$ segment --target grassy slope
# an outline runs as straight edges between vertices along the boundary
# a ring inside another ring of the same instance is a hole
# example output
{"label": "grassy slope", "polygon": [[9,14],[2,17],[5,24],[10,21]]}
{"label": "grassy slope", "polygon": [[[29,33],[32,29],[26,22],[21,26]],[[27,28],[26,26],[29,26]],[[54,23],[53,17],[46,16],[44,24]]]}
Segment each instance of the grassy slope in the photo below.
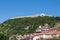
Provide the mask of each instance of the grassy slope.
{"label": "grassy slope", "polygon": [[[31,17],[26,18],[22,18],[10,19],[6,21],[0,25],[0,33],[4,33],[6,35],[19,34],[23,34],[21,35],[31,33],[35,32],[36,28],[40,25],[45,25],[43,24],[48,23],[52,28],[54,25],[54,23],[58,21],[59,23],[60,21],[60,17],[49,17],[45,16],[47,17],[41,17],[29,18]],[[27,28],[25,27],[29,26],[29,29],[26,30],[25,28]]]}

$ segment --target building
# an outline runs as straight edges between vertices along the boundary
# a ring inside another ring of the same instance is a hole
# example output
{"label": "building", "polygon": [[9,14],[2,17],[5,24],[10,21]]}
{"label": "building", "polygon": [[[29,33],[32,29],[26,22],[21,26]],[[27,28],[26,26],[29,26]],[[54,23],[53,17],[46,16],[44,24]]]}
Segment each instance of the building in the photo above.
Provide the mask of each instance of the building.
{"label": "building", "polygon": [[34,32],[34,36],[33,40],[37,40],[40,39],[38,40],[47,39],[51,39],[49,40],[53,39],[51,40],[56,40],[56,39],[60,34],[60,25],[59,27],[60,23],[58,26],[58,22],[57,24],[56,22],[57,26],[53,28],[50,28],[48,24],[46,24],[43,26],[41,27],[40,25],[37,29],[35,34]]}

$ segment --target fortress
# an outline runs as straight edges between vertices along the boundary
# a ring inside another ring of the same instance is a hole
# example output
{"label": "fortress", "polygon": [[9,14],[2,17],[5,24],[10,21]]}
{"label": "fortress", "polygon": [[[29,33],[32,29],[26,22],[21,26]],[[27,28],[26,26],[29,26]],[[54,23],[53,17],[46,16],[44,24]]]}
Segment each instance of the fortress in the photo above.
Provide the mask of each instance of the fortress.
{"label": "fortress", "polygon": [[47,16],[52,17],[52,15],[48,15],[44,13],[40,13],[42,14],[37,14],[30,16],[19,16],[11,18],[9,19],[21,18],[29,17],[34,18],[39,16],[42,17]]}

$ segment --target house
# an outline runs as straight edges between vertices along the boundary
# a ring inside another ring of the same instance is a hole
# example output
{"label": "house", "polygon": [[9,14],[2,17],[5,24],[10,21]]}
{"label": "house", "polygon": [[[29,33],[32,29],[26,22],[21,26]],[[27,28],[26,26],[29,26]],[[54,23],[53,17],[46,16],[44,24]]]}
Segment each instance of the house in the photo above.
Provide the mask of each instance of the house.
{"label": "house", "polygon": [[60,34],[60,24],[58,23],[54,24],[58,26],[51,28],[50,28],[48,24],[45,24],[45,25],[41,27],[41,26],[38,27],[35,34],[34,33],[34,37],[33,40],[42,39],[40,38],[45,39],[56,39]]}

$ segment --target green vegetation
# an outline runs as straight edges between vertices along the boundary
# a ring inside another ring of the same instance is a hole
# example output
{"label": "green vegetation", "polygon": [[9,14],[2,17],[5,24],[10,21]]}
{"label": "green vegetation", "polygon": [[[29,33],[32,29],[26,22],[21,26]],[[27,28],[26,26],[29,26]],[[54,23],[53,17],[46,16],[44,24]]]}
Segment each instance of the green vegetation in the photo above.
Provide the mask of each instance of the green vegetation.
{"label": "green vegetation", "polygon": [[[21,34],[21,35],[25,34],[34,33],[36,29],[39,25],[45,25],[43,24],[47,23],[52,27],[54,27],[55,22],[60,22],[60,17],[50,17],[46,16],[42,17],[39,16],[34,18],[29,17],[25,18],[27,17],[23,18],[10,19],[6,21],[1,24],[0,25],[0,33],[2,33],[8,37],[11,35],[16,34]],[[28,27],[30,29],[24,29]]]}
{"label": "green vegetation", "polygon": [[8,37],[1,33],[0,34],[0,40],[8,40]]}
{"label": "green vegetation", "polygon": [[60,40],[60,36],[56,39],[59,40]]}

